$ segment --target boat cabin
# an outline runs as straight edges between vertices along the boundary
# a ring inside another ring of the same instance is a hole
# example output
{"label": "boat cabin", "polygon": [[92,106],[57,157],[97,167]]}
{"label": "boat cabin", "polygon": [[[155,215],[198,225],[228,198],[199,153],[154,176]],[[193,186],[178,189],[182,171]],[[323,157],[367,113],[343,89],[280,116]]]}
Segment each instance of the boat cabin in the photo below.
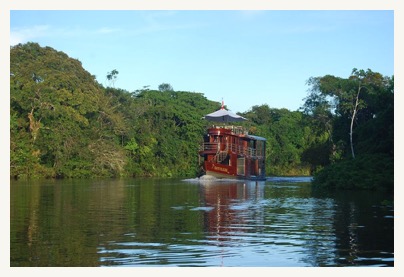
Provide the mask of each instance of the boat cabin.
{"label": "boat cabin", "polygon": [[203,169],[206,175],[210,175],[219,178],[229,178],[259,180],[265,180],[265,155],[266,139],[262,137],[250,135],[242,126],[225,125],[223,126],[215,126],[209,127],[200,148],[199,154],[203,159],[202,163]]}

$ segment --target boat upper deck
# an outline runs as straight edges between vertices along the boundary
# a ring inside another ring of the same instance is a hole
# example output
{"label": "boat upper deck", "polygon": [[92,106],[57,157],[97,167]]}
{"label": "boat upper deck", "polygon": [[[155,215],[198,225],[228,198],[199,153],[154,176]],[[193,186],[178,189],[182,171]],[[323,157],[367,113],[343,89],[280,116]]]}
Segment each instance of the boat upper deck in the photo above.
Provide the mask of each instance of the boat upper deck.
{"label": "boat upper deck", "polygon": [[208,128],[208,133],[216,133],[220,132],[228,134],[239,135],[248,135],[248,131],[243,127],[242,126],[226,125],[212,125],[212,126]]}
{"label": "boat upper deck", "polygon": [[246,139],[255,140],[266,141],[266,139],[265,138],[253,135],[249,135],[248,131],[243,127],[242,126],[226,125],[212,125],[212,126],[208,128],[208,134],[211,135],[217,135],[224,134],[233,135],[246,138]]}
{"label": "boat upper deck", "polygon": [[204,142],[201,145],[199,152],[201,154],[216,154],[220,152],[230,152],[252,157],[261,157],[265,156],[265,147],[266,139],[262,137],[250,135],[248,133],[243,127],[239,126],[227,125],[222,126],[212,126],[208,128],[208,132]]}

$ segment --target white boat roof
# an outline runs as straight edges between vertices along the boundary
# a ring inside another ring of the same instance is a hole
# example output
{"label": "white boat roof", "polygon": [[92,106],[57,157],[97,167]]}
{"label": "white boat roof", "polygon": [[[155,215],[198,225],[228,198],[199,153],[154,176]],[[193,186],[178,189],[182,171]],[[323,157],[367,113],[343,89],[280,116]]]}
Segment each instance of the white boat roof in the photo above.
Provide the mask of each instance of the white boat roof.
{"label": "white boat roof", "polygon": [[248,135],[247,137],[249,137],[255,140],[266,141],[266,138],[261,137],[252,135]]}

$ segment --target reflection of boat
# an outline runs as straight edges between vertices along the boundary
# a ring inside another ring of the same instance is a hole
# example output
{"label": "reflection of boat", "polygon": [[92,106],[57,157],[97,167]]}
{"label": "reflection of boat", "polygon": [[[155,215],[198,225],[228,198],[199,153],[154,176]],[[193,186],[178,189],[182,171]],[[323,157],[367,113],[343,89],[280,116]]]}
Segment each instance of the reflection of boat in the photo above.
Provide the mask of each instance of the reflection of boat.
{"label": "reflection of boat", "polygon": [[257,223],[261,222],[259,211],[252,211],[251,207],[254,202],[263,197],[263,190],[265,182],[258,181],[232,182],[228,182],[215,182],[203,183],[200,187],[203,197],[203,201],[206,207],[212,207],[213,209],[204,213],[205,217],[205,228],[212,235],[211,239],[222,241],[229,239],[229,234],[237,232],[243,234],[246,230],[243,226],[248,220],[252,220]]}
{"label": "reflection of boat", "polygon": [[228,178],[258,180],[265,180],[265,155],[266,139],[261,137],[251,135],[241,126],[228,125],[229,123],[247,120],[245,118],[225,110],[222,102],[221,109],[204,117],[207,120],[217,122],[222,124],[209,127],[205,136],[204,141],[200,148],[199,154],[203,159],[203,170],[206,175],[221,178]]}

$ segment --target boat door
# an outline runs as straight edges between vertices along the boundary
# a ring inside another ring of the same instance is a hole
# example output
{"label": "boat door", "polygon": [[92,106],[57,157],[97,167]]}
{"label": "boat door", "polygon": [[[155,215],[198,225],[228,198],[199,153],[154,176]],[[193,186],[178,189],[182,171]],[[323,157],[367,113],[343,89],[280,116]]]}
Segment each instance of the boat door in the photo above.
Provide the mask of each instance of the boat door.
{"label": "boat door", "polygon": [[238,158],[237,159],[237,175],[244,176],[245,176],[245,159],[244,157],[240,157]]}

